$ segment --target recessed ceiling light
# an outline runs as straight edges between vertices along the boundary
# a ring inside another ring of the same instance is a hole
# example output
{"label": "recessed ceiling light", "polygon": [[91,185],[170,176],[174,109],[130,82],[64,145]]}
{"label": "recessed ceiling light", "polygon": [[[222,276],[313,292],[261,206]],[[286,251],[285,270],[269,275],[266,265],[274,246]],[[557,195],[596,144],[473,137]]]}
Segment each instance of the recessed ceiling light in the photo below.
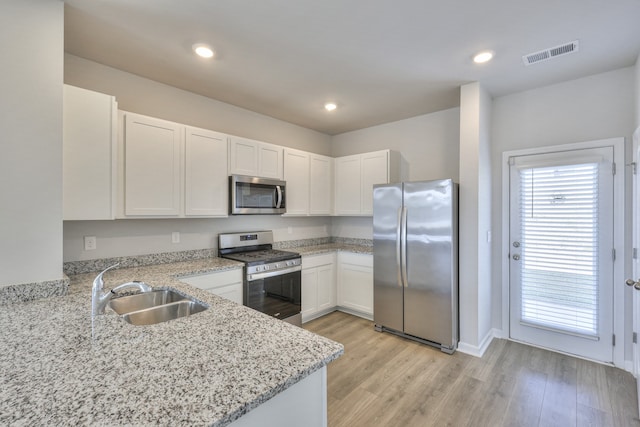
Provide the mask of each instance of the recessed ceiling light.
{"label": "recessed ceiling light", "polygon": [[199,44],[194,44],[192,47],[193,51],[199,56],[205,58],[210,58],[214,56],[214,53],[210,46],[206,45],[207,44],[197,43]]}
{"label": "recessed ceiling light", "polygon": [[328,111],[332,111],[336,109],[337,107],[338,106],[334,103],[326,103],[324,106],[324,108]]}
{"label": "recessed ceiling light", "polygon": [[489,61],[493,58],[494,54],[492,51],[482,51],[477,54],[473,57],[473,61],[478,64],[483,63],[485,63]]}

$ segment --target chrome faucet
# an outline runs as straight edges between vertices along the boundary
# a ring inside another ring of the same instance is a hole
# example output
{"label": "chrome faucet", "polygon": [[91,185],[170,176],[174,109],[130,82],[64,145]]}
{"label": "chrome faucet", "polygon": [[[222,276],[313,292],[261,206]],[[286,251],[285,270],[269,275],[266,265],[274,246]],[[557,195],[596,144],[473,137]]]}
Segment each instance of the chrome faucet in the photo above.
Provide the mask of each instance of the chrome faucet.
{"label": "chrome faucet", "polygon": [[141,292],[148,292],[153,291],[151,287],[145,283],[140,281],[131,281],[117,286],[110,291],[102,293],[104,284],[103,278],[103,274],[109,270],[119,265],[120,264],[114,264],[97,275],[93,282],[92,293],[92,316],[105,313],[105,308],[110,299],[119,292],[124,289],[131,288],[137,289]]}

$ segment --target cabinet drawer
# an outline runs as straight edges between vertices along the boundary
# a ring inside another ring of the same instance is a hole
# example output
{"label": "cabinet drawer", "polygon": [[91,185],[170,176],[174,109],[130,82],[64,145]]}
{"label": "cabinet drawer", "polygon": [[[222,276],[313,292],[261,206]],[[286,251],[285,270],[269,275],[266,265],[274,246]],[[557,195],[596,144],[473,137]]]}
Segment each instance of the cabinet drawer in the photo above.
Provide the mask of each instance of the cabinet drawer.
{"label": "cabinet drawer", "polygon": [[221,272],[211,273],[185,277],[180,278],[179,280],[200,289],[208,290],[237,283],[242,283],[242,269],[235,270],[230,270]]}
{"label": "cabinet drawer", "polygon": [[304,269],[311,268],[323,265],[333,264],[335,261],[335,253],[328,253],[326,254],[322,254],[306,256],[302,256],[302,268]]}
{"label": "cabinet drawer", "polygon": [[373,254],[359,254],[344,252],[339,253],[339,263],[349,264],[373,268]]}

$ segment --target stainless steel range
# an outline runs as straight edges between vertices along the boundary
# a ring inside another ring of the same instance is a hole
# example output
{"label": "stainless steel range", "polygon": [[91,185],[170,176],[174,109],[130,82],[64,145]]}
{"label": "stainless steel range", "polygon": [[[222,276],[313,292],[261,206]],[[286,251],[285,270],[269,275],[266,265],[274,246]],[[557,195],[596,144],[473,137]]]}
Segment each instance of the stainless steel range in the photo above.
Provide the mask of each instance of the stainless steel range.
{"label": "stainless steel range", "polygon": [[219,256],[244,263],[244,278],[243,301],[245,305],[254,309],[296,325],[301,326],[301,258],[298,253],[272,249],[273,235],[271,231],[220,234],[218,240]]}

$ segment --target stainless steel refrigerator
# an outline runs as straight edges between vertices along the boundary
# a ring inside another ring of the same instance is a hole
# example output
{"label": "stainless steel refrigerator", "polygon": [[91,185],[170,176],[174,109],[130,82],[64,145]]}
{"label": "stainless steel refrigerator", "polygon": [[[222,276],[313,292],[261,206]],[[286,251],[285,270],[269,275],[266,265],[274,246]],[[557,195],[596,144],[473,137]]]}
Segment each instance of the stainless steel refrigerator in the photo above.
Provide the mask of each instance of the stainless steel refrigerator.
{"label": "stainless steel refrigerator", "polygon": [[379,185],[374,186],[373,195],[374,205],[373,220],[374,286],[374,321],[376,330],[390,332],[428,344],[436,346],[446,353],[453,353],[458,345],[458,204],[457,186],[451,179],[441,180]]}

